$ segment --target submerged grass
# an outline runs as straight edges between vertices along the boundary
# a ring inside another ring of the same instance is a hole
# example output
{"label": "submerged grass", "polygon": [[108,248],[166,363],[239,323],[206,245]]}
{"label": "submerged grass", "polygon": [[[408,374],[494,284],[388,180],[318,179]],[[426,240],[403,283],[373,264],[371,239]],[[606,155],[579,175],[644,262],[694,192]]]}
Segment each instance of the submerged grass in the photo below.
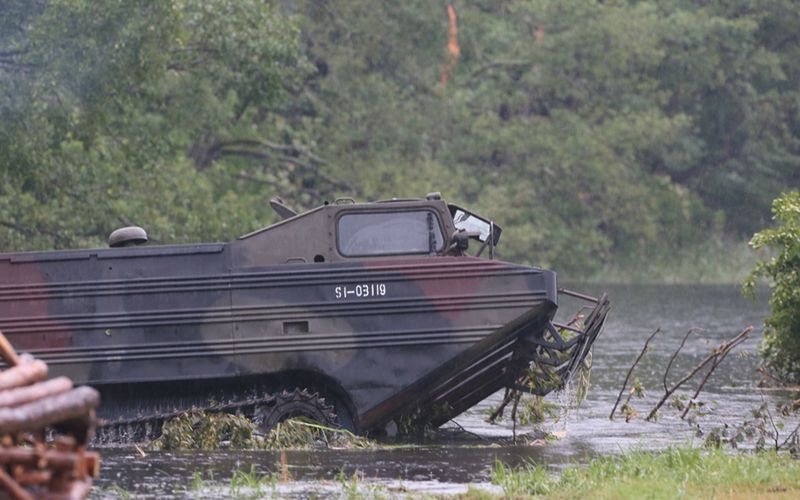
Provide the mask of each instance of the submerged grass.
{"label": "submerged grass", "polygon": [[222,412],[209,412],[198,410],[194,410],[186,412],[164,424],[161,436],[149,444],[152,450],[196,449],[211,450],[220,448],[243,449],[258,448],[261,441],[257,433],[257,426],[247,418]]}
{"label": "submerged grass", "polygon": [[350,475],[346,474],[343,466],[334,481],[298,482],[284,478],[277,472],[260,473],[254,464],[248,471],[238,469],[234,470],[229,480],[215,477],[210,471],[205,474],[196,471],[190,484],[183,493],[190,498],[229,498],[244,499],[283,498],[289,496],[297,496],[305,498],[325,498],[329,497],[353,499],[368,499],[389,497],[394,498],[413,498],[410,496],[390,495],[384,486],[371,484],[357,471]]}
{"label": "submerged grass", "polygon": [[255,465],[251,465],[250,471],[246,471],[239,469],[234,470],[229,481],[223,481],[214,477],[213,473],[208,472],[206,477],[199,471],[195,471],[191,484],[184,492],[188,497],[197,498],[226,498],[257,499],[278,496],[278,486],[279,480],[277,475],[269,473],[263,474],[257,471]]}
{"label": "submerged grass", "polygon": [[257,425],[245,417],[222,413],[218,413],[196,410],[186,412],[164,424],[161,436],[150,444],[150,448],[156,450],[200,449],[211,450],[224,448],[233,449],[267,449],[271,450],[286,449],[330,448],[345,449],[362,449],[377,446],[374,442],[366,438],[355,435],[347,430],[325,426],[301,417],[287,420],[278,424],[265,435],[260,433]]}
{"label": "submerged grass", "polygon": [[522,469],[512,469],[498,462],[492,474],[493,482],[503,488],[505,496],[512,497],[543,496],[557,498],[588,496],[595,498],[660,498],[755,497],[768,496],[797,498],[800,494],[800,462],[788,456],[769,452],[754,454],[728,454],[721,450],[707,451],[685,447],[668,449],[662,452],[633,452],[617,457],[603,457],[592,460],[587,466],[569,466],[559,477],[549,472],[543,466],[532,465]]}
{"label": "submerged grass", "polygon": [[299,449],[319,447],[342,449],[362,449],[375,447],[376,443],[362,436],[357,436],[345,429],[333,428],[303,418],[287,419],[276,425],[264,438],[263,447],[267,449]]}

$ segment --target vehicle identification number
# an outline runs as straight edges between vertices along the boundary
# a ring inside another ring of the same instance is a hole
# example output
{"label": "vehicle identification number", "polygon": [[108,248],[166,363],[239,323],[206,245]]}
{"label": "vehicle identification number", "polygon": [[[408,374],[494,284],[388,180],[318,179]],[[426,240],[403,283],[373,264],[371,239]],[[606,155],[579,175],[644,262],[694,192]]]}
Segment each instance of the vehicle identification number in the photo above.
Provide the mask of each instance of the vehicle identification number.
{"label": "vehicle identification number", "polygon": [[387,287],[385,283],[370,283],[372,284],[344,285],[334,287],[335,299],[344,299],[353,297],[362,298],[387,296]]}

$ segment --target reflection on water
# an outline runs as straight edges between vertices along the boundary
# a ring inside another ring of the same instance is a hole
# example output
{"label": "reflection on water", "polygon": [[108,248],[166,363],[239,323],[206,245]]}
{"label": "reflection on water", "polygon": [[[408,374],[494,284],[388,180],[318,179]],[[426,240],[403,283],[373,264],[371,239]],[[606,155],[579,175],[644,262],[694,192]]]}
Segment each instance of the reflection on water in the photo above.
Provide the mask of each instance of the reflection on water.
{"label": "reflection on water", "polygon": [[[488,408],[499,403],[502,395],[497,393],[456,420],[463,431],[452,425],[431,442],[419,446],[369,450],[338,451],[334,450],[285,452],[293,486],[277,485],[279,494],[303,494],[312,484],[319,488],[338,487],[341,480],[357,474],[363,482],[401,491],[458,492],[460,483],[487,483],[495,460],[514,465],[536,462],[553,466],[632,448],[656,449],[696,439],[688,425],[677,417],[677,411],[665,405],[658,423],[644,423],[642,419],[663,393],[662,376],[668,359],[688,329],[696,330],[672,369],[670,380],[675,381],[708,354],[711,348],[752,324],[756,327],[752,338],[730,355],[714,374],[701,397],[708,402],[715,415],[700,422],[707,429],[725,422],[738,423],[765,398],[774,402],[780,395],[762,396],[755,386],[758,379],[756,351],[762,320],[767,311],[766,292],[755,303],[741,296],[736,286],[697,285],[693,286],[614,286],[606,287],[614,305],[605,330],[595,346],[591,391],[580,409],[570,411],[565,422],[548,424],[548,431],[565,431],[560,439],[545,443],[513,445],[511,424],[488,425],[484,420]],[[102,450],[103,465],[99,496],[109,495],[112,484],[140,496],[196,496],[190,485],[195,474],[225,482],[236,469],[266,474],[278,472],[279,454],[274,452],[217,452],[149,453],[145,459],[130,450]],[[653,348],[636,373],[648,391],[646,400],[634,400],[633,405],[642,415],[627,424],[618,420],[610,423],[608,416],[626,373],[647,336],[656,328],[663,330],[651,344]],[[563,301],[560,311],[577,310],[577,302]],[[558,403],[559,395],[549,395],[548,400]]]}

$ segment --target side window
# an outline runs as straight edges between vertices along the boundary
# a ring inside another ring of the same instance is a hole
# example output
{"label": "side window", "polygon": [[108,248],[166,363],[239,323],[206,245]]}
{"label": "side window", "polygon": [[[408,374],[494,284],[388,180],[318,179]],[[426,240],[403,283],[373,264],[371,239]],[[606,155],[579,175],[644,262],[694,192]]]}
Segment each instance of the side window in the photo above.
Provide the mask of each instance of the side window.
{"label": "side window", "polygon": [[338,244],[341,254],[347,256],[360,256],[418,253],[429,253],[432,246],[435,251],[443,250],[443,237],[438,218],[430,210],[381,213],[351,213],[342,215],[338,222]]}

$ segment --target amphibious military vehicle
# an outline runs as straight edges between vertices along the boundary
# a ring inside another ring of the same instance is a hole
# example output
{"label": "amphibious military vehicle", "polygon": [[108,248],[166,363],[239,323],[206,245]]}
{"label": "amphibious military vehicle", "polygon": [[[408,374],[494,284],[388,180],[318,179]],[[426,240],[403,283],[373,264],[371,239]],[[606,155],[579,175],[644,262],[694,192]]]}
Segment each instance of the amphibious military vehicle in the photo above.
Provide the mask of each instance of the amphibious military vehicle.
{"label": "amphibious military vehicle", "polygon": [[[608,309],[608,300],[572,294],[595,303],[580,327],[552,323],[560,293],[554,272],[494,259],[502,229],[490,220],[444,200],[434,192],[425,198],[362,203],[343,198],[298,215],[277,199],[271,203],[284,220],[226,243],[148,246],[145,230],[134,227],[115,231],[110,238],[111,248],[0,254],[0,327],[15,347],[48,362],[52,373],[95,386],[102,394],[101,416],[108,427],[124,428],[138,439],[158,435],[162,421],[190,407],[247,414],[266,428],[289,416],[304,415],[363,433],[380,433],[392,422],[423,422],[435,428],[503,387],[513,387],[541,394],[563,386],[583,361],[602,328]],[[519,385],[526,372],[542,383]]]}

